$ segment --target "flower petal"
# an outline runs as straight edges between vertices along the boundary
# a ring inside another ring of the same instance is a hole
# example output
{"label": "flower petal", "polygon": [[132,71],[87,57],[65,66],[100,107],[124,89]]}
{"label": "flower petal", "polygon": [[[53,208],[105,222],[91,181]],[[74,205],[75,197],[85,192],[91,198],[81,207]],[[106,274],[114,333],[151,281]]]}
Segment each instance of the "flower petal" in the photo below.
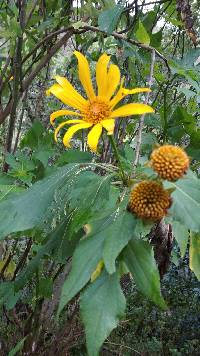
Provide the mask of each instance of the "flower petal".
{"label": "flower petal", "polygon": [[120,71],[117,65],[111,64],[108,71],[108,80],[107,78],[108,83],[107,87],[106,96],[108,100],[110,99],[116,90],[120,82]]}
{"label": "flower petal", "polygon": [[54,84],[46,91],[47,95],[52,94],[55,96],[65,104],[79,110],[83,110],[83,106],[77,99],[77,98],[76,94],[72,93],[74,92],[68,91],[58,84]]}
{"label": "flower petal", "polygon": [[98,96],[105,96],[107,90],[107,86],[108,72],[107,70],[108,64],[110,60],[110,56],[104,53],[104,54],[100,56],[96,65],[96,79],[98,90]]}
{"label": "flower petal", "polygon": [[67,115],[82,116],[80,113],[68,110],[60,110],[53,112],[50,116],[50,122],[53,126],[54,122],[54,120],[59,117],[62,116]]}
{"label": "flower petal", "polygon": [[148,113],[153,113],[154,111],[154,109],[148,105],[144,104],[136,103],[131,103],[122,106],[112,112],[110,116],[111,118],[122,117],[133,115],[138,115]]}
{"label": "flower petal", "polygon": [[92,100],[96,97],[93,87],[90,74],[90,70],[88,62],[85,56],[79,52],[78,51],[74,51],[75,56],[77,57],[79,68],[79,78],[84,88],[89,99]]}
{"label": "flower petal", "polygon": [[55,76],[55,81],[56,79],[57,83],[61,85],[67,94],[69,94],[69,96],[70,98],[72,94],[74,98],[76,98],[77,103],[80,104],[80,107],[84,107],[87,103],[87,100],[83,98],[81,94],[78,93],[78,92],[71,84],[67,79],[67,78],[60,76],[56,75],[58,76]]}
{"label": "flower petal", "polygon": [[98,142],[102,132],[102,125],[99,123],[95,125],[90,131],[87,138],[87,142],[89,147],[90,147],[91,151],[96,152],[97,150],[97,148]]}
{"label": "flower petal", "polygon": [[112,135],[114,131],[115,124],[115,120],[113,119],[106,119],[101,121],[101,125],[108,131],[108,135]]}
{"label": "flower petal", "polygon": [[60,130],[60,129],[69,124],[73,124],[84,123],[84,121],[82,120],[68,120],[66,121],[65,121],[58,125],[59,126],[55,129],[54,134],[54,138],[57,143],[57,136]]}
{"label": "flower petal", "polygon": [[116,95],[110,102],[111,108],[114,108],[117,104],[118,102],[122,100],[125,96],[139,93],[144,92],[148,92],[152,91],[148,88],[141,88],[127,89],[123,88],[122,85],[121,86]]}
{"label": "flower petal", "polygon": [[78,124],[73,126],[69,128],[65,134],[63,139],[63,143],[66,147],[70,147],[70,144],[69,143],[72,137],[76,132],[77,131],[79,130],[88,128],[92,126],[92,124],[90,123],[85,122],[85,123]]}

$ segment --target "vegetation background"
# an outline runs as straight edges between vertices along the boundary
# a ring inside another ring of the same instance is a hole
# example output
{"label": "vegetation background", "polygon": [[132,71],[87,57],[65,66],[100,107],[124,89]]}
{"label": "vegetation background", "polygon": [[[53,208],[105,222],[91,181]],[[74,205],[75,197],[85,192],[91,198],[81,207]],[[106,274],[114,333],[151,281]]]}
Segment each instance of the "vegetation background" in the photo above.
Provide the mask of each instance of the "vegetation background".
{"label": "vegetation background", "polygon": [[[199,37],[200,21],[200,0],[148,0],[144,1],[86,0],[0,0],[0,163],[1,167],[0,182],[0,355],[91,355],[175,355],[200,355],[199,281],[200,277],[200,185],[199,181],[200,149],[199,111],[200,105],[200,56]],[[101,53],[107,53],[119,67],[127,88],[152,86],[150,95],[140,94],[139,101],[149,103],[155,110],[154,114],[117,121],[114,137],[117,143],[121,165],[128,176],[134,172],[136,178],[151,177],[153,172],[145,163],[156,144],[168,143],[183,146],[190,157],[190,171],[183,182],[173,184],[174,203],[169,217],[155,226],[145,224],[139,219],[130,218],[125,209],[127,202],[118,170],[118,163],[107,136],[102,137],[98,154],[91,153],[87,148],[85,132],[79,133],[75,138],[71,149],[66,149],[60,141],[57,145],[53,139],[53,129],[48,118],[52,112],[60,109],[61,105],[55,98],[46,96],[45,92],[53,83],[55,74],[66,76],[79,92],[84,93],[78,79],[77,63],[73,53],[74,49],[82,52],[89,59],[93,78],[95,73],[95,65]],[[111,243],[103,246],[106,268],[93,284],[88,282],[100,259],[104,236],[110,236]],[[160,281],[150,245],[154,246],[155,257],[161,277],[161,290],[168,308],[163,310],[164,303],[160,293]],[[127,273],[118,281],[125,262],[134,277]],[[131,268],[129,250],[139,258]],[[111,219],[118,203],[120,213],[117,220]],[[131,240],[133,231],[135,237],[140,237],[138,244]],[[56,316],[58,304],[62,310],[60,317]],[[98,229],[102,224],[106,226],[103,234]],[[79,291],[83,291],[81,303],[79,307]],[[173,228],[170,237],[167,229],[169,225]],[[125,312],[123,293],[127,301]],[[73,267],[70,275],[72,257]]]}

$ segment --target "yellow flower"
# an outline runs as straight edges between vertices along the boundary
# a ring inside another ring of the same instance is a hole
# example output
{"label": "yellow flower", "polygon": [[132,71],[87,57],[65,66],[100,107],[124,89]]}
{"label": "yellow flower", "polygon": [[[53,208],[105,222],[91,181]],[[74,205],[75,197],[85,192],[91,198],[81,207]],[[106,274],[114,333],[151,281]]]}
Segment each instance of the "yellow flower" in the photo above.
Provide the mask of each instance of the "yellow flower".
{"label": "yellow flower", "polygon": [[79,118],[63,121],[55,130],[55,139],[57,142],[57,136],[60,129],[67,125],[72,125],[66,132],[63,139],[63,143],[66,147],[70,147],[70,141],[72,137],[78,130],[92,128],[87,137],[87,141],[88,145],[92,151],[96,152],[99,139],[102,133],[103,128],[106,130],[108,135],[112,135],[114,130],[115,123],[115,119],[121,117],[126,117],[132,115],[137,115],[155,112],[152,108],[146,104],[132,103],[124,105],[115,109],[116,105],[127,95],[151,91],[147,88],[143,88],[127,89],[123,88],[123,80],[120,80],[120,72],[118,66],[111,64],[108,68],[110,57],[106,54],[101,55],[96,65],[96,78],[98,93],[96,96],[92,83],[88,61],[84,55],[77,51],[73,52],[78,59],[79,73],[79,79],[87,95],[88,99],[86,99],[78,93],[65,77],[57,76],[55,77],[57,84],[52,85],[47,91],[47,95],[53,94],[66,105],[76,110],[73,111],[67,108],[52,113],[50,117],[50,121],[53,125],[55,119],[61,116],[74,116]]}

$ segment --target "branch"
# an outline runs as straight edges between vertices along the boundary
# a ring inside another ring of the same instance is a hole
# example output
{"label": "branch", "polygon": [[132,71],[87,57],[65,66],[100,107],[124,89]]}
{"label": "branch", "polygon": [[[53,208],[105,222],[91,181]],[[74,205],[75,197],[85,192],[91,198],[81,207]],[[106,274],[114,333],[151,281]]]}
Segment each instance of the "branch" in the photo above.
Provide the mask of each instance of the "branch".
{"label": "branch", "polygon": [[[140,119],[139,121],[137,137],[136,142],[136,154],[135,159],[133,165],[133,169],[132,176],[134,176],[137,165],[139,161],[140,152],[140,148],[142,140],[142,130],[143,130],[145,114],[143,114]],[[153,49],[152,54],[151,60],[150,73],[148,83],[148,87],[151,88],[153,80],[153,75],[155,60],[155,52]],[[147,104],[149,102],[150,92],[148,92],[146,96],[145,104]]]}

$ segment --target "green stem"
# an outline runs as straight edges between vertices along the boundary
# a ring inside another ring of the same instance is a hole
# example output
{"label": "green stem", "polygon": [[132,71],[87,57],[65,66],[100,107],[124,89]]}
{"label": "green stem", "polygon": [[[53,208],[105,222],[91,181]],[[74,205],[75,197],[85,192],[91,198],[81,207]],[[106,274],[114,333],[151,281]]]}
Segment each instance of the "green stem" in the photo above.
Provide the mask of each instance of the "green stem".
{"label": "green stem", "polygon": [[127,178],[124,171],[121,161],[119,152],[115,141],[113,136],[112,135],[108,135],[110,142],[112,146],[115,157],[118,164],[118,169],[119,167],[121,177],[124,184],[128,183],[127,182]]}

